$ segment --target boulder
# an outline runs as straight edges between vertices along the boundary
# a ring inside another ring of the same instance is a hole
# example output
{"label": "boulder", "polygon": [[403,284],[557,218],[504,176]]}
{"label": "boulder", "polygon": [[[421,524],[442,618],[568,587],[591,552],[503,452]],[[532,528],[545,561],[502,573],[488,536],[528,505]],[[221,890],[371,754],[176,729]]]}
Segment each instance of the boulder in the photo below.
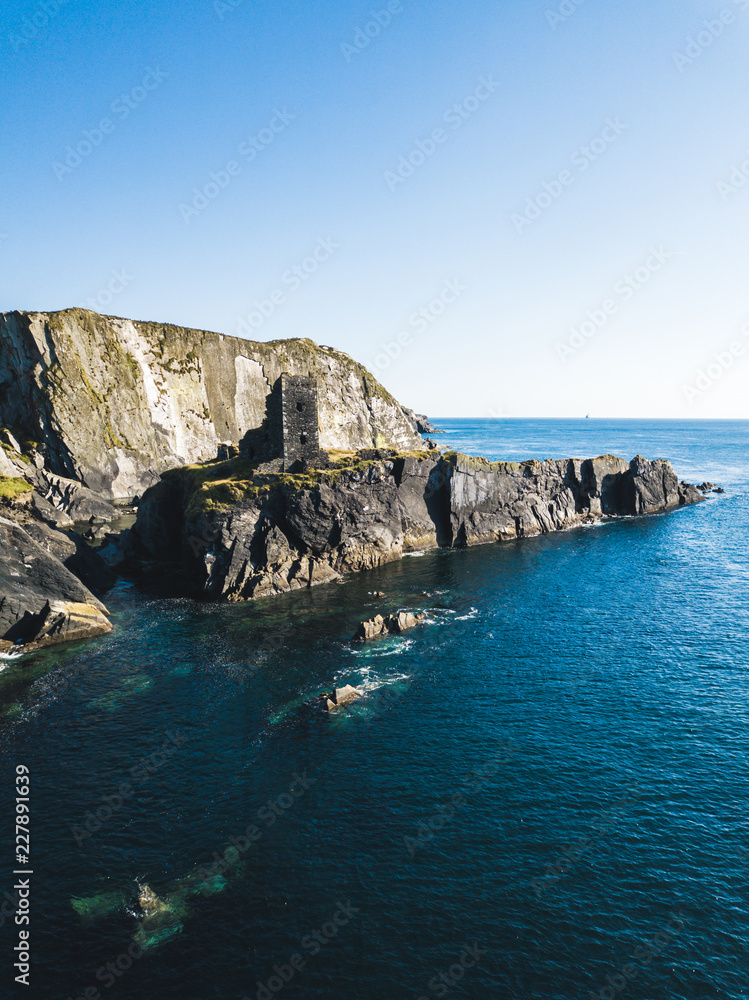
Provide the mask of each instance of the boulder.
{"label": "boulder", "polygon": [[692,504],[701,502],[705,499],[701,492],[694,486],[690,484],[682,482],[679,488],[679,502],[683,504]]}
{"label": "boulder", "polygon": [[60,601],[47,601],[42,609],[36,614],[28,612],[7,631],[4,638],[14,643],[23,645],[24,650],[32,651],[66,642],[86,639],[105,634],[112,630],[112,626],[103,616],[98,605]]}
{"label": "boulder", "polygon": [[158,897],[152,888],[147,884],[138,885],[138,902],[143,914],[144,918],[151,918],[161,914],[169,912],[169,907],[168,903]]}
{"label": "boulder", "polygon": [[398,614],[389,618],[387,622],[388,630],[396,633],[400,633],[417,626],[421,617],[409,612],[399,612]]}
{"label": "boulder", "polygon": [[73,519],[62,509],[58,508],[51,502],[35,490],[31,500],[31,503],[35,512],[42,521],[54,528],[59,528],[72,527],[74,523]]}

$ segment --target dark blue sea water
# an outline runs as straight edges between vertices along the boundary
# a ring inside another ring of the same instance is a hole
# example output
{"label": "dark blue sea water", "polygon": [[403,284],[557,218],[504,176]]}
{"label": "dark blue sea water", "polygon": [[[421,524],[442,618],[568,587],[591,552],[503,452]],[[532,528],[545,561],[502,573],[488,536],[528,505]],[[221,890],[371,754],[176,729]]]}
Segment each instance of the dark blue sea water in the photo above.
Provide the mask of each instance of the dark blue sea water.
{"label": "dark blue sea water", "polygon": [[[277,997],[376,1000],[623,997],[627,1000],[735,1000],[749,996],[749,570],[749,422],[468,421],[446,420],[440,444],[493,458],[562,457],[607,453],[670,457],[682,479],[722,483],[727,493],[696,507],[508,544],[416,556],[337,585],[246,605],[217,606],[146,595],[124,582],[107,598],[117,630],[99,641],[3,665],[0,893],[14,885],[10,817],[14,767],[31,768],[32,987],[13,983],[12,955],[18,929],[6,918],[0,927],[0,995],[62,1000],[99,995],[114,1000],[231,1000]],[[426,609],[430,622],[406,635],[358,648],[349,642],[358,621],[384,608]],[[345,715],[324,718],[299,711],[304,699],[343,682],[363,685],[369,694]],[[172,910],[146,934],[132,911],[138,883],[147,883]],[[226,855],[226,865],[206,870],[215,855]]]}

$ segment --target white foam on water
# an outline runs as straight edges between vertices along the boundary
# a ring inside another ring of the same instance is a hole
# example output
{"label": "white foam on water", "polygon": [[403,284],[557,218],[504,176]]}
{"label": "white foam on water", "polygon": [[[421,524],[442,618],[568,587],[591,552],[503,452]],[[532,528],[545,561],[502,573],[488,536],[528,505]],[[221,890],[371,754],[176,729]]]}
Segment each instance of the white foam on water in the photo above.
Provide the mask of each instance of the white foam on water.
{"label": "white foam on water", "polygon": [[479,612],[477,608],[472,607],[469,613],[459,616],[454,620],[458,621],[462,621],[471,619],[476,618]]}
{"label": "white foam on water", "polygon": [[20,651],[15,653],[0,653],[0,661],[8,661],[8,662],[17,660],[24,656],[24,652]]}
{"label": "white foam on water", "polygon": [[366,680],[356,685],[366,694],[371,693],[385,687],[389,687],[399,682],[410,680],[411,678],[409,674],[398,675],[398,676],[386,679],[378,679]]}
{"label": "white foam on water", "polygon": [[615,524],[620,518],[609,517],[607,519],[590,522],[584,522],[577,524],[573,524],[562,530],[568,531],[595,529],[603,528]]}
{"label": "white foam on water", "polygon": [[368,659],[379,659],[402,654],[415,644],[413,639],[398,640],[389,642],[385,646],[385,641],[381,641],[377,646],[367,646],[364,648],[354,648],[350,649],[351,655],[360,657],[364,656]]}

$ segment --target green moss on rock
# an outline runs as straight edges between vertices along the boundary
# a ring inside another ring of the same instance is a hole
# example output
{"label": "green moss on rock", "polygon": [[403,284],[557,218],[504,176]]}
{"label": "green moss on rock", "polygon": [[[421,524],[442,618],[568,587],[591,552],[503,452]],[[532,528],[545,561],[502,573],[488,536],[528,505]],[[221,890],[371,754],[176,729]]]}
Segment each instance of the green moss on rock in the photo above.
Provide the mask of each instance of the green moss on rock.
{"label": "green moss on rock", "polygon": [[9,477],[0,476],[0,498],[5,499],[14,499],[24,494],[31,492],[33,488],[27,481],[21,478]]}

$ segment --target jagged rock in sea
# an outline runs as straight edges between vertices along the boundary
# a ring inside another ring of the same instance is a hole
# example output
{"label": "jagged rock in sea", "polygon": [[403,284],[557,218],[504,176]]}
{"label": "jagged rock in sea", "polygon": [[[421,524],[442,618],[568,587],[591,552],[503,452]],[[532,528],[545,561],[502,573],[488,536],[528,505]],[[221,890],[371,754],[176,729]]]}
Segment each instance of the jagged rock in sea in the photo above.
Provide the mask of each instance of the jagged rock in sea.
{"label": "jagged rock in sea", "polygon": [[257,343],[215,333],[103,316],[81,308],[54,313],[11,312],[0,315],[0,425],[9,429],[27,454],[43,464],[47,474],[78,482],[104,499],[132,498],[154,483],[165,469],[215,459],[220,448],[243,447],[258,458],[275,433],[273,404],[282,375],[313,379],[319,407],[319,445],[323,450],[392,447],[407,449],[422,447],[414,418],[363,367],[341,351],[302,339]]}
{"label": "jagged rock in sea", "polygon": [[345,707],[362,697],[362,691],[351,685],[345,685],[344,687],[319,695],[315,700],[315,705],[319,705],[329,712],[333,712],[340,708]]}
{"label": "jagged rock in sea", "polygon": [[371,619],[361,622],[354,637],[357,640],[366,640],[393,633],[398,634],[415,627],[422,620],[422,615],[409,612],[398,612],[397,614],[385,616],[377,615]]}
{"label": "jagged rock in sea", "polygon": [[337,458],[327,470],[309,469],[297,475],[257,474],[250,464],[242,460],[172,471],[143,496],[130,540],[130,557],[139,565],[181,565],[188,589],[195,594],[237,600],[276,594],[339,580],[344,574],[380,566],[413,551],[513,540],[567,528],[608,516],[632,516],[662,511],[704,500],[696,488],[680,483],[669,462],[636,456],[630,463],[609,455],[589,460],[495,462],[450,452],[438,459],[424,451],[371,459],[367,453]]}
{"label": "jagged rock in sea", "polygon": [[112,630],[105,607],[62,562],[15,522],[0,516],[0,550],[4,554],[0,564],[0,650],[7,650],[17,643],[23,643],[26,649],[36,649],[62,642],[105,634]]}

